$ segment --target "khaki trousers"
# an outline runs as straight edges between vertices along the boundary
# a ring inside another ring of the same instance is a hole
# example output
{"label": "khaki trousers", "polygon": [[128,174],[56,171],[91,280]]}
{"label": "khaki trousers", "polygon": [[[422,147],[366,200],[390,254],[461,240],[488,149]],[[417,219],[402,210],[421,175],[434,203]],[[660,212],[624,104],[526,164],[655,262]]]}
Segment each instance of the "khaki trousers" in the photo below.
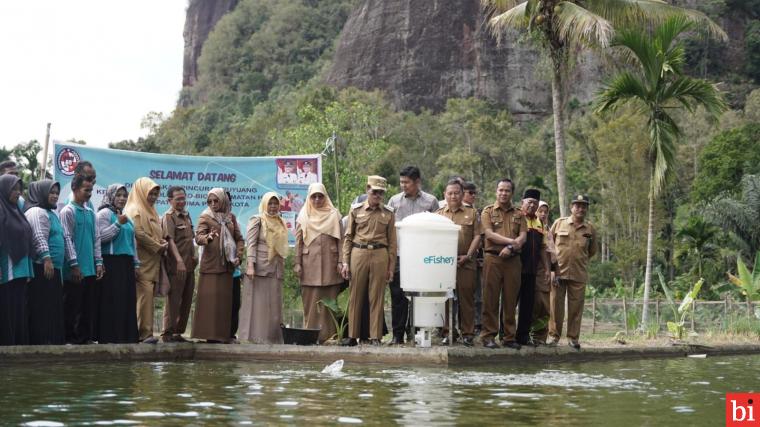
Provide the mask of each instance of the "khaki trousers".
{"label": "khaki trousers", "polygon": [[[458,267],[456,274],[456,289],[458,306],[459,328],[463,337],[472,337],[474,334],[475,312],[475,295],[477,275],[477,270]],[[446,310],[445,324],[443,328],[444,334],[448,335],[449,323],[449,306],[447,303]]]}
{"label": "khaki trousers", "polygon": [[580,334],[585,294],[585,283],[559,279],[559,285],[552,287],[551,296],[551,315],[549,335],[555,339],[561,338],[565,312],[565,298],[567,297],[568,312],[567,331],[566,336],[572,340],[578,340]]}
{"label": "khaki trousers", "polygon": [[165,301],[163,316],[163,331],[162,335],[182,335],[186,330],[192,303],[195,284],[195,277],[193,271],[188,271],[184,281],[180,281],[177,275],[170,275],[170,288]]}
{"label": "khaki trousers", "polygon": [[323,299],[337,299],[340,287],[339,283],[338,285],[318,286],[302,286],[302,298],[304,313],[304,328],[315,329],[320,329],[319,338],[319,342],[323,343],[334,336],[336,333],[336,328],[329,310],[318,302]]}
{"label": "khaki trousers", "polygon": [[138,279],[136,283],[137,298],[136,303],[138,330],[140,341],[144,340],[153,336],[154,304],[154,290],[155,282]]}
{"label": "khaki trousers", "polygon": [[486,254],[484,266],[483,309],[482,317],[483,321],[481,337],[485,339],[493,339],[499,331],[499,302],[500,296],[502,301],[504,329],[504,341],[516,341],[516,323],[515,319],[516,307],[521,281],[521,261],[519,256],[514,256],[506,259],[492,254]]}
{"label": "khaki trousers", "polygon": [[368,293],[370,312],[370,339],[381,339],[384,313],[383,306],[384,293],[387,282],[388,258],[387,250],[377,249],[376,250],[353,248],[351,253],[350,264],[350,273],[349,326],[349,338],[360,339],[362,312],[362,303]]}

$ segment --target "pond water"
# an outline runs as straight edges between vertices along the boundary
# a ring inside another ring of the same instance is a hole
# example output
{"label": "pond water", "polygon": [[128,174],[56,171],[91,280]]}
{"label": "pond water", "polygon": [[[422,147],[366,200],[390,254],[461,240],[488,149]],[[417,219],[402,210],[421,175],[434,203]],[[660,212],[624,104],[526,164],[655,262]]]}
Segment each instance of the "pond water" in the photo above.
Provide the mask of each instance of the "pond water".
{"label": "pond water", "polygon": [[0,424],[43,426],[68,425],[240,425],[303,424],[436,425],[474,424],[481,425],[635,425],[724,425],[724,393],[734,391],[760,391],[760,356],[741,356],[624,361],[518,365],[465,368],[426,368],[347,364],[339,374],[321,374],[324,365],[285,363],[279,364],[203,361],[183,362],[17,365],[0,365]]}

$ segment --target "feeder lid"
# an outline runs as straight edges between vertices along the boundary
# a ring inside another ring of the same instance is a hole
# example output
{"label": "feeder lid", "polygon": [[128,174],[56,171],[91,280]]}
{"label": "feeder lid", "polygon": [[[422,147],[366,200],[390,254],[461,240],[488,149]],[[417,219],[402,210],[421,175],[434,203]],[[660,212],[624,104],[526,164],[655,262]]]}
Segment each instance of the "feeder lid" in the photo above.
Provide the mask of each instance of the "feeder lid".
{"label": "feeder lid", "polygon": [[435,214],[428,212],[423,212],[408,216],[403,220],[395,224],[398,229],[410,229],[455,231],[459,231],[461,227],[449,219],[441,215]]}

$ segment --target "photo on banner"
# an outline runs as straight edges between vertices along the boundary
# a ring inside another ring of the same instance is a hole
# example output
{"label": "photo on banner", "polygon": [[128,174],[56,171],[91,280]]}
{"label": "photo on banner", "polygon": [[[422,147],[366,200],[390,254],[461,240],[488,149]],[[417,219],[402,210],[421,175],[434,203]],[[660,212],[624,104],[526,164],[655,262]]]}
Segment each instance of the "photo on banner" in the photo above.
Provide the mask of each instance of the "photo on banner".
{"label": "photo on banner", "polygon": [[215,187],[222,187],[232,195],[232,211],[238,219],[243,234],[250,216],[258,215],[259,200],[266,192],[273,191],[281,196],[282,216],[289,229],[289,243],[295,245],[294,233],[296,217],[304,203],[310,182],[322,182],[320,154],[270,157],[210,157],[160,154],[88,147],[74,144],[55,144],[54,159],[54,177],[61,185],[59,208],[68,202],[71,191],[70,184],[77,164],[81,161],[90,161],[98,172],[92,198],[93,206],[98,207],[108,185],[121,182],[131,191],[132,182],[141,177],[149,177],[161,186],[161,196],[155,206],[160,215],[169,208],[166,191],[170,186],[183,186],[187,191],[187,209],[196,224],[201,213],[206,207],[206,198],[208,191]]}

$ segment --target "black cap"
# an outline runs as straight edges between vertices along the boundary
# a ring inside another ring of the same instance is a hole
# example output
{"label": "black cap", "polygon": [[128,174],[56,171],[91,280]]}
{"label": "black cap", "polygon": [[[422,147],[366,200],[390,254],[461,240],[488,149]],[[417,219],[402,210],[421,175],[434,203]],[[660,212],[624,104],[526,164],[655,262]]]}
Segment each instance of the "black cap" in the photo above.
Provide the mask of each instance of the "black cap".
{"label": "black cap", "polygon": [[580,194],[575,196],[571,202],[571,204],[579,203],[583,203],[584,204],[589,205],[590,203],[588,196]]}
{"label": "black cap", "polygon": [[303,162],[303,165],[307,165],[311,166],[311,164],[312,166],[311,161],[307,160]]}
{"label": "black cap", "polygon": [[536,189],[526,189],[523,196],[523,199],[527,199],[529,198],[533,199],[540,200],[541,196],[540,191]]}

